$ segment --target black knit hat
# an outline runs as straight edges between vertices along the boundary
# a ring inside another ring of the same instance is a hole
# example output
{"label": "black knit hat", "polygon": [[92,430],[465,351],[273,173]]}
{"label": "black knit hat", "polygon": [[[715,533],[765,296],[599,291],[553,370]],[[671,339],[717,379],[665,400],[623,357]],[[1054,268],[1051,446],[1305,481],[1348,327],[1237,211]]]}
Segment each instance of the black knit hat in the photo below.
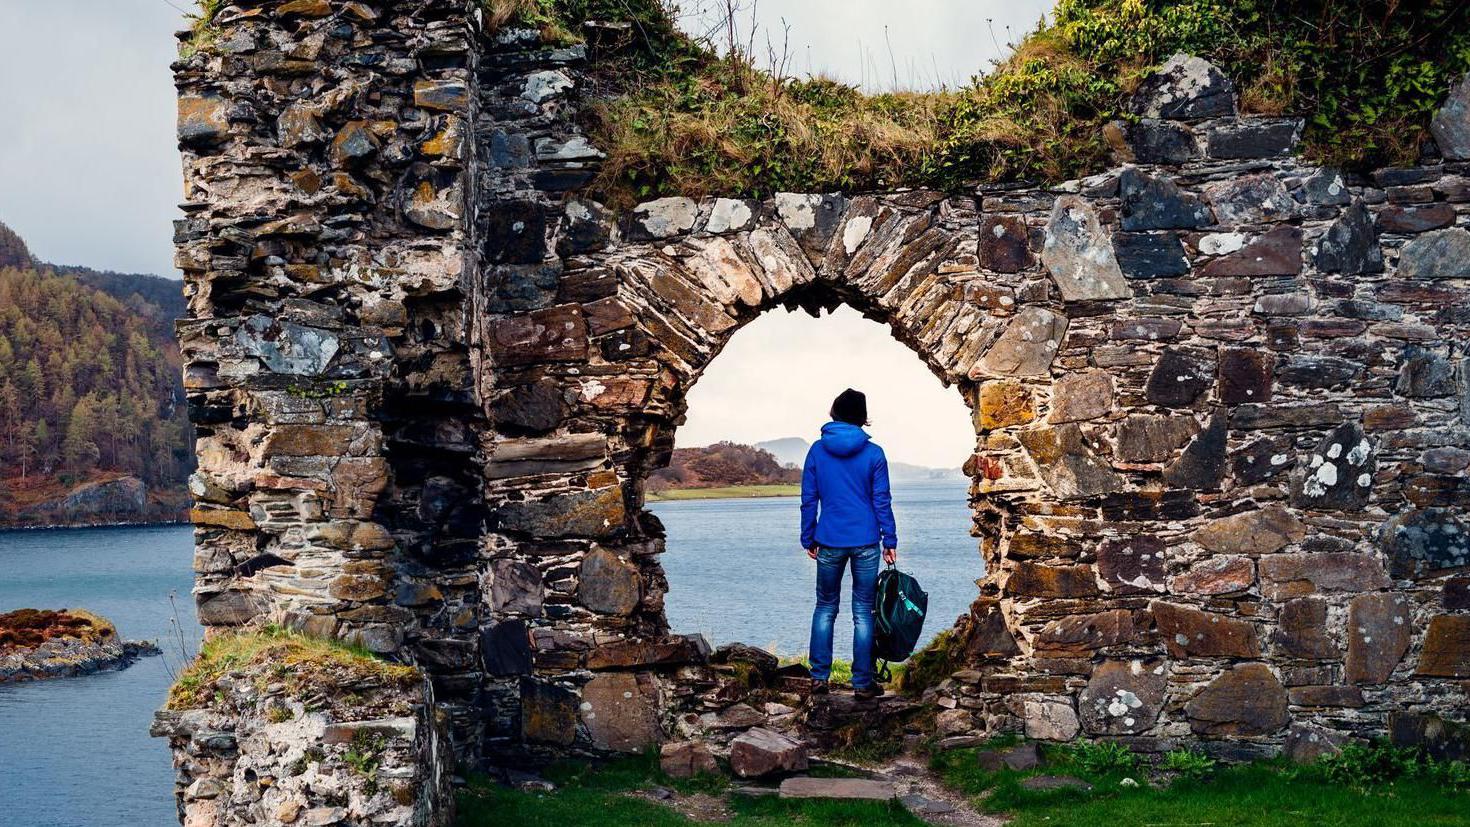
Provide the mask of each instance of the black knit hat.
{"label": "black knit hat", "polygon": [[866,397],[862,392],[849,388],[838,395],[831,406],[830,415],[833,420],[844,422],[859,426],[864,426],[868,424]]}

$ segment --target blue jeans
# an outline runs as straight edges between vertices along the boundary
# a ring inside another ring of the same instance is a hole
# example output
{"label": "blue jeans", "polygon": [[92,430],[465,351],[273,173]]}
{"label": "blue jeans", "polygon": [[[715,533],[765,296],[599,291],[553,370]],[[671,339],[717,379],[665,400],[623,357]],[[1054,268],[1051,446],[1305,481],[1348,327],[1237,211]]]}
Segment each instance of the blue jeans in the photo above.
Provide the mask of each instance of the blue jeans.
{"label": "blue jeans", "polygon": [[817,560],[816,603],[812,620],[809,655],[811,677],[816,680],[828,680],[832,663],[834,624],[839,610],[843,571],[850,559],[852,568],[852,614],[854,627],[853,648],[852,684],[855,689],[869,688],[874,684],[874,666],[872,652],[875,589],[880,559],[880,548],[875,545],[855,548],[819,548]]}

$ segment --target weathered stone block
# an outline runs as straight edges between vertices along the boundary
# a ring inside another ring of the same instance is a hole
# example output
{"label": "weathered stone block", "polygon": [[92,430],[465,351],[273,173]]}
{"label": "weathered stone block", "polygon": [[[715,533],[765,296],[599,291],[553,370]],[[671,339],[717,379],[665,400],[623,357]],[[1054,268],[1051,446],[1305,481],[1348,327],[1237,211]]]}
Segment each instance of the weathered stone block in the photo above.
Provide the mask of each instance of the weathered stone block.
{"label": "weathered stone block", "polygon": [[1312,553],[1273,554],[1261,557],[1258,563],[1262,594],[1274,601],[1321,592],[1355,592],[1387,588],[1390,582],[1377,558],[1373,555],[1345,552],[1318,552]]}
{"label": "weathered stone block", "polygon": [[1133,295],[1116,261],[1110,240],[1103,230],[1094,209],[1089,202],[1079,196],[1064,196],[1057,201],[1046,229],[1042,257],[1043,262],[1055,281],[1064,301],[1106,300],[1127,298]]}
{"label": "weathered stone block", "polygon": [[1017,432],[1016,436],[1035,464],[1041,477],[1057,496],[1063,499],[1082,498],[1117,491],[1122,487],[1122,480],[1087,444],[1079,427],[1073,423],[1052,428],[1047,427]]}
{"label": "weathered stone block", "polygon": [[1191,272],[1184,248],[1177,235],[1173,233],[1115,233],[1112,240],[1115,257],[1124,275],[1131,279],[1155,279],[1183,276]]}
{"label": "weathered stone block", "polygon": [[1339,630],[1328,628],[1328,601],[1314,597],[1306,597],[1287,601],[1282,605],[1274,640],[1281,653],[1289,657],[1320,660],[1334,660],[1342,656]]}
{"label": "weathered stone block", "polygon": [[979,379],[987,375],[1014,376],[1038,376],[1047,374],[1069,326],[1066,318],[1042,307],[1024,307],[1012,318],[996,342],[989,348],[971,373],[971,379]]}
{"label": "weathered stone block", "polygon": [[1255,624],[1218,613],[1205,611],[1155,600],[1150,607],[1162,639],[1171,656],[1181,658],[1193,656],[1253,658],[1260,656],[1261,650]]}
{"label": "weathered stone block", "polygon": [[1270,668],[1261,663],[1245,663],[1236,665],[1213,681],[1184,706],[1191,728],[1196,734],[1215,736],[1242,736],[1275,734],[1290,721],[1286,691]]}
{"label": "weathered stone block", "polygon": [[732,771],[741,778],[753,778],[777,772],[792,772],[805,770],[808,766],[807,749],[799,743],[786,736],[768,729],[756,727],[735,738],[731,745],[730,762]]}
{"label": "weathered stone block", "polygon": [[[625,672],[603,672],[596,675],[582,687],[580,709],[582,722],[586,727],[595,747],[603,750],[634,753],[661,742],[663,736],[656,714],[656,691],[650,684],[646,689],[639,675]],[[653,676],[647,675],[645,679],[651,683]]]}
{"label": "weathered stone block", "polygon": [[584,606],[602,614],[625,615],[631,613],[637,606],[641,598],[641,576],[637,567],[608,549],[596,547],[583,558],[579,573],[578,597]]}
{"label": "weathered stone block", "polygon": [[1299,542],[1306,537],[1306,526],[1289,511],[1278,505],[1269,505],[1264,508],[1216,519],[1194,532],[1190,538],[1208,550],[1217,554],[1256,555],[1271,554],[1291,544]]}
{"label": "weathered stone block", "polygon": [[1355,684],[1381,684],[1387,682],[1408,649],[1412,634],[1410,607],[1408,600],[1401,596],[1387,593],[1361,594],[1350,601],[1348,616],[1348,649],[1345,664],[1345,681]]}
{"label": "weathered stone block", "polygon": [[1143,117],[1179,120],[1190,120],[1231,116],[1235,114],[1234,89],[1230,80],[1211,63],[1198,57],[1177,53],[1144,79],[1133,96],[1131,107],[1134,113]]}
{"label": "weathered stone block", "polygon": [[490,351],[496,364],[502,366],[529,365],[543,362],[578,361],[586,359],[588,351],[586,322],[579,305],[561,305],[525,314],[494,319],[486,325]]}
{"label": "weathered stone block", "polygon": [[660,751],[660,768],[663,773],[673,778],[687,779],[702,775],[718,775],[720,770],[718,763],[706,744],[699,741],[680,741],[663,744]]}
{"label": "weathered stone block", "polygon": [[1060,598],[1088,597],[1098,595],[1098,590],[1093,565],[1054,565],[1039,563],[1019,562],[1011,569],[1005,590],[1010,594],[1020,596]]}
{"label": "weathered stone block", "polygon": [[1171,486],[1200,491],[1216,491],[1223,487],[1228,467],[1227,453],[1228,445],[1228,419],[1217,410],[1208,420],[1205,428],[1188,443],[1179,458],[1163,470],[1163,481]]}
{"label": "weathered stone block", "polygon": [[1470,160],[1470,75],[1466,75],[1453,87],[1448,98],[1431,121],[1430,130],[1442,155],[1449,160]]}
{"label": "weathered stone block", "polygon": [[1200,275],[1211,278],[1226,277],[1246,277],[1291,276],[1300,274],[1302,270],[1303,238],[1301,229],[1293,226],[1280,226],[1253,240],[1237,251],[1222,256],[1210,262],[1200,269]]}
{"label": "weathered stone block", "polygon": [[1120,177],[1121,219],[1123,229],[1130,232],[1160,229],[1193,229],[1207,226],[1213,222],[1212,211],[1200,197],[1185,192],[1167,178],[1150,176],[1132,167],[1125,167]]}
{"label": "weathered stone block", "polygon": [[1107,540],[1100,544],[1097,551],[1097,572],[1105,590],[1114,595],[1154,593],[1164,591],[1166,555],[1166,547],[1162,538],[1146,535],[1136,535],[1128,538]]}
{"label": "weathered stone block", "polygon": [[1133,414],[1118,424],[1116,435],[1116,456],[1124,462],[1162,462],[1174,458],[1177,452],[1200,429],[1197,422],[1192,416],[1180,416]]}
{"label": "weathered stone block", "polygon": [[1017,382],[1005,381],[989,381],[980,385],[975,417],[978,429],[989,430],[1027,424],[1035,420],[1036,414],[1034,397],[1027,387]]}
{"label": "weathered stone block", "polygon": [[1070,699],[1027,699],[1024,703],[1025,734],[1028,738],[1053,741],[1069,741],[1076,736],[1080,728],[1078,718]]}
{"label": "weathered stone block", "polygon": [[623,528],[626,517],[621,487],[612,487],[558,495],[541,500],[507,502],[493,509],[491,515],[493,524],[501,530],[528,534],[544,538],[581,537],[595,538],[608,536]]}
{"label": "weathered stone block", "polygon": [[1462,228],[1448,228],[1423,234],[1406,243],[1400,251],[1398,266],[1399,275],[1408,279],[1459,279],[1470,278],[1470,232]]}
{"label": "weathered stone block", "polygon": [[1377,468],[1376,451],[1358,423],[1347,422],[1330,431],[1316,447],[1306,462],[1293,476],[1292,503],[1298,507],[1324,510],[1357,511],[1366,506],[1372,493],[1373,476]]}
{"label": "weathered stone block", "polygon": [[1131,611],[1119,609],[1098,613],[1073,615],[1050,622],[1037,634],[1036,643],[1038,647],[1050,650],[1071,650],[1082,651],[1110,647],[1129,642],[1133,639],[1135,633]]}
{"label": "weathered stone block", "polygon": [[527,624],[521,620],[507,620],[482,628],[480,635],[480,647],[482,662],[487,673],[497,676],[530,675],[533,668],[533,656]]}
{"label": "weathered stone block", "polygon": [[1059,378],[1053,383],[1050,410],[1047,421],[1052,424],[1089,420],[1104,416],[1113,409],[1114,399],[1112,379],[1107,372],[1099,370],[1076,373],[1070,373]]}
{"label": "weathered stone block", "polygon": [[1357,202],[1344,211],[1343,215],[1329,227],[1317,244],[1314,257],[1315,267],[1324,272],[1333,272],[1351,275],[1383,272],[1383,258],[1371,216],[1361,202]]}
{"label": "weathered stone block", "polygon": [[1216,366],[1214,362],[1173,349],[1166,349],[1150,374],[1145,389],[1147,399],[1150,403],[1170,407],[1189,407],[1215,382]]}
{"label": "weathered stone block", "polygon": [[1271,398],[1274,373],[1274,356],[1255,348],[1223,348],[1219,355],[1219,398],[1227,405],[1268,402]]}
{"label": "weathered stone block", "polygon": [[1470,678],[1470,615],[1435,615],[1430,621],[1415,674],[1427,677]]}
{"label": "weathered stone block", "polygon": [[1078,709],[1082,729],[1090,735],[1129,735],[1142,733],[1153,727],[1164,705],[1167,686],[1166,665],[1162,659],[1145,660],[1109,660],[1097,665],[1078,699]]}
{"label": "weathered stone block", "polygon": [[1207,558],[1196,564],[1184,573],[1169,579],[1169,590],[1176,594],[1209,596],[1247,591],[1255,583],[1255,564],[1249,557],[1230,555],[1220,555]]}
{"label": "weathered stone block", "polygon": [[979,261],[982,268],[1000,273],[1016,273],[1027,269],[1035,262],[1029,246],[1029,230],[1023,218],[1009,215],[986,215],[981,222],[979,236]]}
{"label": "weathered stone block", "polygon": [[529,563],[517,560],[495,560],[491,565],[490,603],[492,610],[510,614],[521,614],[531,617],[539,617],[542,613],[544,594],[543,578],[541,572]]}
{"label": "weathered stone block", "polygon": [[578,701],[575,693],[557,685],[522,677],[520,698],[521,714],[521,734],[528,741],[552,744],[565,747],[573,744],[576,738]]}

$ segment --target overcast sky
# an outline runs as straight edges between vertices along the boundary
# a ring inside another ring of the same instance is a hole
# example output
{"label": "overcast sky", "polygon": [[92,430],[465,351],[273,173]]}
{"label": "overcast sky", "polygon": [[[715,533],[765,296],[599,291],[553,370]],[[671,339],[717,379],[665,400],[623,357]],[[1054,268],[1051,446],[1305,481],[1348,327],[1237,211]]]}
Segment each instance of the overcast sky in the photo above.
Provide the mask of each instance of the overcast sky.
{"label": "overcast sky", "polygon": [[[0,219],[18,232],[42,261],[178,277],[172,266],[171,233],[182,185],[174,137],[174,95],[169,67],[177,49],[173,32],[184,25],[180,8],[192,8],[192,0],[0,0],[0,200]],[[832,395],[851,384],[869,392],[876,435],[895,459],[934,465],[958,465],[974,439],[956,391],[943,389],[912,354],[888,337],[885,329],[848,312],[815,324],[810,318],[775,312],[742,330],[691,396],[690,422],[679,433],[680,445],[697,445],[724,438],[753,439],[814,435]],[[1032,28],[1051,3],[1038,0],[741,0],[744,31],[755,13],[757,53],[765,54],[768,42],[787,53],[792,74],[822,73],[872,89],[962,84],[1001,54],[1007,41]],[[715,18],[691,15],[686,26],[696,32]],[[685,0],[684,8],[697,10],[701,0]]]}

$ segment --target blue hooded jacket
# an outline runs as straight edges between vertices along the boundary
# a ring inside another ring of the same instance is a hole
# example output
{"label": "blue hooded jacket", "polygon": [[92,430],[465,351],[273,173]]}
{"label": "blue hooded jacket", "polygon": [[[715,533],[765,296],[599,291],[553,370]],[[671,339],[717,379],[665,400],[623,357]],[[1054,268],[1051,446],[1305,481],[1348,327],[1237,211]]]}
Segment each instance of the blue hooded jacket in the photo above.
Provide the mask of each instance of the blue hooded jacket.
{"label": "blue hooded jacket", "polygon": [[807,550],[815,546],[842,548],[870,546],[881,542],[884,548],[897,548],[896,527],[892,509],[887,461],[883,451],[860,426],[834,421],[823,425],[821,439],[809,449],[805,460],[802,480],[801,527],[801,546]]}

